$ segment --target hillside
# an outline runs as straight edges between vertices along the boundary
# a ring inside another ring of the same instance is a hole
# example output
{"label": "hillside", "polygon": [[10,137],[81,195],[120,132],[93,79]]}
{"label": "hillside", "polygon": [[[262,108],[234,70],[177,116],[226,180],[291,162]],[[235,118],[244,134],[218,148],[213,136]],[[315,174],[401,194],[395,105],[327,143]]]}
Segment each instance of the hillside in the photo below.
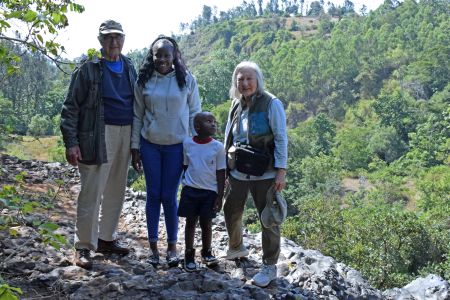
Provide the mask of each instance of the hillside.
{"label": "hillside", "polygon": [[[253,19],[241,19],[222,22],[201,28],[197,31],[185,36],[180,36],[181,41],[180,44],[184,56],[190,67],[194,69],[201,64],[206,62],[206,56],[215,50],[231,48],[239,52],[243,51],[249,54],[264,46],[272,46],[273,37],[278,31],[283,31],[285,35],[284,40],[305,38],[317,34],[320,21],[318,17],[305,17],[299,16],[281,17],[275,16],[273,17],[261,17]],[[332,21],[336,22],[337,18]],[[254,37],[258,35],[262,37]]]}

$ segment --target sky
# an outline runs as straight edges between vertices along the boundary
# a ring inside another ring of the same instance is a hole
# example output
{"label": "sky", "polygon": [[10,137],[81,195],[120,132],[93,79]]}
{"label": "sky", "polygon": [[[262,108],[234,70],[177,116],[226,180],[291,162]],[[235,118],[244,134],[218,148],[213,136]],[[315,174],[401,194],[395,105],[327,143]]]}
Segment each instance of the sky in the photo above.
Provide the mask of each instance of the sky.
{"label": "sky", "polygon": [[[72,59],[80,56],[90,48],[100,48],[97,38],[99,25],[106,19],[113,19],[119,21],[122,25],[126,35],[123,53],[127,53],[132,50],[139,50],[149,46],[154,39],[160,34],[169,35],[179,33],[180,23],[189,23],[201,15],[203,5],[217,7],[217,11],[226,11],[241,4],[243,0],[73,0],[86,8],[82,14],[69,13],[69,26],[60,31],[57,41],[64,45],[67,53],[65,57]],[[356,12],[364,4],[370,10],[375,10],[384,0],[355,0],[354,3]],[[338,5],[342,5],[345,0],[331,0]],[[311,1],[306,0],[305,3],[310,3]]]}

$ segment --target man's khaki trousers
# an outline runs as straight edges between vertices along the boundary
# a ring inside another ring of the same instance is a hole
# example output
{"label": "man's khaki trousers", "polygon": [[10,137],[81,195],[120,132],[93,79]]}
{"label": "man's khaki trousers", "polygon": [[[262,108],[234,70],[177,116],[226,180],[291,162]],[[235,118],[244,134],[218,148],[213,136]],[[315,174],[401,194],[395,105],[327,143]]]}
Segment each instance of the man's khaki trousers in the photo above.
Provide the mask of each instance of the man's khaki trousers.
{"label": "man's khaki trousers", "polygon": [[81,181],[81,190],[78,197],[75,237],[74,243],[76,249],[85,249],[96,250],[97,246],[98,238],[106,241],[110,241],[114,240],[123,204],[127,180],[128,170],[130,163],[130,146],[131,126],[121,126],[105,125],[105,137],[108,163],[98,165],[88,165],[79,163],[79,169]]}

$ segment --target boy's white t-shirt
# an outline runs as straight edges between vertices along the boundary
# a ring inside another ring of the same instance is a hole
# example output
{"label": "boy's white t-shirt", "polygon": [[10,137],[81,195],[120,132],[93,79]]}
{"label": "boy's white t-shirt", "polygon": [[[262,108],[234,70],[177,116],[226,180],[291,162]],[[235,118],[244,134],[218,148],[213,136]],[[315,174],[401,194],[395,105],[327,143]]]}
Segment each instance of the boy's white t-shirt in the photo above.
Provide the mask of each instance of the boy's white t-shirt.
{"label": "boy's white t-shirt", "polygon": [[192,137],[188,137],[183,141],[184,165],[189,165],[182,180],[182,184],[195,188],[210,190],[217,192],[217,184],[216,171],[219,170],[226,169],[226,160],[224,147],[223,143],[213,139],[209,143],[202,144],[195,142]]}

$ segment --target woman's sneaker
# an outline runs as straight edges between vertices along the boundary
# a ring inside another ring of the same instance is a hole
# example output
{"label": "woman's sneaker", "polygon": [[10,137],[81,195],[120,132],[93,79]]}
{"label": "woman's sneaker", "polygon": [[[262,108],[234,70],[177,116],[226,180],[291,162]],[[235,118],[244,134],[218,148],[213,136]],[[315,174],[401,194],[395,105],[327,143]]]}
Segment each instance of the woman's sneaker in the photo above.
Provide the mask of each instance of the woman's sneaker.
{"label": "woman's sneaker", "polygon": [[212,253],[211,249],[205,250],[202,249],[201,257],[202,259],[202,263],[209,267],[212,267],[217,265],[219,261],[218,260]]}
{"label": "woman's sneaker", "polygon": [[152,266],[156,268],[160,265],[160,261],[159,254],[158,252],[154,252],[151,250],[150,249],[150,254],[147,260],[148,263],[152,265]]}
{"label": "woman's sneaker", "polygon": [[179,258],[176,251],[172,251],[168,250],[167,253],[166,260],[169,267],[174,267],[178,266],[179,262]]}
{"label": "woman's sneaker", "polygon": [[184,260],[183,267],[185,271],[190,272],[197,271],[197,265],[195,261],[195,249],[186,249],[185,251],[185,255]]}
{"label": "woman's sneaker", "polygon": [[257,286],[262,287],[267,287],[270,283],[272,280],[276,279],[277,275],[277,269],[276,265],[269,265],[263,264],[260,270],[260,272],[255,275],[252,279],[252,283]]}

